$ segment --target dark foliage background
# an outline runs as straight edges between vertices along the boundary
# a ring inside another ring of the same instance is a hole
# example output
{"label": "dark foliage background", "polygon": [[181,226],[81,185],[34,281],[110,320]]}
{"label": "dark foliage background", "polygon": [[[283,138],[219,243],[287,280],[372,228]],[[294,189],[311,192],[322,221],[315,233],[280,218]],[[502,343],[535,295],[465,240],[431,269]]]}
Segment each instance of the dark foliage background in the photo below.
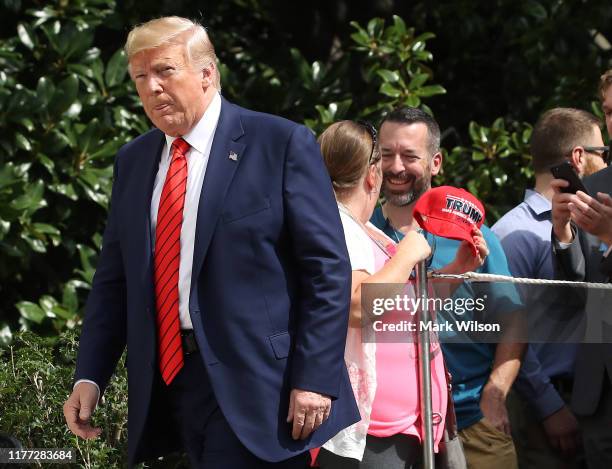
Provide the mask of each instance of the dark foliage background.
{"label": "dark foliage background", "polygon": [[274,0],[232,0],[221,2],[178,0],[156,2],[97,0],[0,0],[0,341],[6,343],[18,328],[53,335],[78,323],[95,264],[111,183],[111,164],[119,146],[149,127],[128,78],[121,46],[130,27],[157,15],[176,14],[200,19],[208,26],[219,55],[225,96],[242,105],[304,122],[317,133],[337,119],[362,117],[377,122],[386,111],[399,104],[418,105],[433,113],[442,125],[446,158],[443,174],[438,181],[468,188],[486,202],[490,224],[519,200],[531,177],[527,144],[532,123],[542,111],[556,104],[598,110],[596,88],[599,74],[612,63],[610,46],[612,10],[606,2],[573,0],[548,2],[530,0],[456,1],[366,1],[286,2]]}
{"label": "dark foliage background", "polygon": [[[73,336],[64,332],[78,327],[94,269],[109,198],[113,159],[117,148],[149,127],[128,77],[121,47],[131,26],[157,16],[176,14],[202,20],[208,27],[219,57],[224,96],[238,104],[303,122],[317,133],[339,118],[367,118],[377,123],[385,112],[402,103],[421,107],[434,114],[442,126],[445,155],[444,171],[437,181],[467,188],[486,203],[489,224],[520,200],[532,177],[528,147],[531,125],[542,111],[561,104],[599,112],[596,90],[599,75],[612,65],[612,9],[607,1],[463,0],[415,1],[383,0],[287,2],[278,0],[230,0],[219,2],[188,0],[135,1],[91,0],[0,0],[0,343],[6,347],[0,356],[6,379],[13,375],[15,386],[0,385],[0,432],[19,428],[29,444],[46,444],[3,408],[28,381],[16,375],[71,362],[61,361],[56,337],[66,350]],[[8,354],[6,346],[20,329],[33,331],[44,342],[34,344],[34,334],[13,342],[41,354]],[[46,374],[55,401],[63,401],[68,375]],[[107,458],[115,457],[101,446],[95,451]]]}

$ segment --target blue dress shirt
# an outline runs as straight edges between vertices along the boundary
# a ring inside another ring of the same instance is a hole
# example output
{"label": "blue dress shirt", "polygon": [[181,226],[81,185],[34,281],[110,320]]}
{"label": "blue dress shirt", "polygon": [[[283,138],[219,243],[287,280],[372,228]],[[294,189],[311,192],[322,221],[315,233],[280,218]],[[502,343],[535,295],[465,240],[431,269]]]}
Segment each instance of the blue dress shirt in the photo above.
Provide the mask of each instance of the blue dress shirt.
{"label": "blue dress shirt", "polygon": [[[510,270],[515,277],[521,277],[545,279],[553,279],[554,275],[551,245],[551,202],[534,190],[527,190],[523,202],[504,215],[492,228],[500,240],[507,257]],[[551,377],[572,377],[576,353],[577,344],[559,343],[530,343],[527,348],[520,371],[514,385],[516,391],[530,404],[541,419],[546,418],[564,406],[564,401],[551,383]],[[529,293],[525,295],[534,305],[537,301],[540,306],[549,305],[561,314],[563,308],[562,299],[563,295],[559,287],[547,288],[529,287]],[[551,330],[556,326],[551,323]]]}

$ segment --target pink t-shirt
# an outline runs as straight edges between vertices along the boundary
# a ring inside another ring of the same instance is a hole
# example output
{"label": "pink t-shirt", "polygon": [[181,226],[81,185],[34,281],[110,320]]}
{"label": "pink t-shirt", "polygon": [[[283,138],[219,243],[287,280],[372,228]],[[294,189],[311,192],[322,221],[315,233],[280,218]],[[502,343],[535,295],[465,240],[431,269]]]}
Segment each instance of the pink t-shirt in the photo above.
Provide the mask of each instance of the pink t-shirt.
{"label": "pink t-shirt", "polygon": [[[419,383],[418,377],[419,367],[417,355],[416,333],[404,332],[403,341],[384,342],[377,339],[376,350],[376,373],[377,385],[368,433],[377,437],[387,437],[397,434],[413,435],[422,440],[420,416]],[[432,337],[431,355],[432,393],[432,407],[434,414],[434,422],[441,422],[434,426],[434,444],[436,452],[443,434],[448,394],[442,352],[436,340]],[[400,319],[414,322],[414,316],[403,312],[385,312],[385,322],[399,323]],[[380,270],[388,259],[381,249],[372,240],[372,247],[375,257],[376,271]],[[414,294],[413,287],[407,284],[405,294]]]}

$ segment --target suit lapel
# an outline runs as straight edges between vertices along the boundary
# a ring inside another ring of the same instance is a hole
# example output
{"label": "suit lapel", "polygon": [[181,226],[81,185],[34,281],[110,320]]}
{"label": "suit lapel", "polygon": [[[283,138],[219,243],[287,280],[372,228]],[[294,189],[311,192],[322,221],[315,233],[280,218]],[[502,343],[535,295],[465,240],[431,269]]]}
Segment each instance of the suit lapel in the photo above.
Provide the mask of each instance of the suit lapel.
{"label": "suit lapel", "polygon": [[218,219],[220,215],[228,188],[239,165],[246,145],[237,141],[243,136],[244,132],[237,107],[231,104],[222,98],[221,112],[214,136],[207,168],[200,195],[197,218],[191,288],[192,293],[196,290],[197,280]]}
{"label": "suit lapel", "polygon": [[155,317],[154,299],[153,260],[153,248],[151,236],[151,203],[155,180],[156,176],[158,172],[161,155],[165,142],[165,135],[160,131],[154,131],[150,144],[145,146],[144,150],[145,154],[143,159],[142,168],[143,181],[144,186],[140,192],[145,195],[141,204],[143,208],[135,213],[144,213],[144,221],[141,232],[143,236],[141,246],[143,258],[143,270],[142,281],[143,289],[146,293],[145,297],[153,318]]}

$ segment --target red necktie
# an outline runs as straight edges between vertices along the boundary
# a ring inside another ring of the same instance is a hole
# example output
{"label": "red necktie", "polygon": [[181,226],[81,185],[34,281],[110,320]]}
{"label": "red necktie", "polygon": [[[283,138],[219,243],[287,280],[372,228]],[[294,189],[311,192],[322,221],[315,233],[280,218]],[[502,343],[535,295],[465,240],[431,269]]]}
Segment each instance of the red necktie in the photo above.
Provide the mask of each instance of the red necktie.
{"label": "red necktie", "polygon": [[168,386],[183,366],[183,354],[180,331],[179,312],[179,294],[178,289],[180,254],[180,236],[183,217],[183,210],[186,192],[187,172],[186,154],[190,146],[181,138],[176,138],[172,145],[172,158],[163,187],[158,210],[156,228],[155,255],[154,254],[155,268],[154,272],[157,319],[158,343],[158,357],[161,377]]}

